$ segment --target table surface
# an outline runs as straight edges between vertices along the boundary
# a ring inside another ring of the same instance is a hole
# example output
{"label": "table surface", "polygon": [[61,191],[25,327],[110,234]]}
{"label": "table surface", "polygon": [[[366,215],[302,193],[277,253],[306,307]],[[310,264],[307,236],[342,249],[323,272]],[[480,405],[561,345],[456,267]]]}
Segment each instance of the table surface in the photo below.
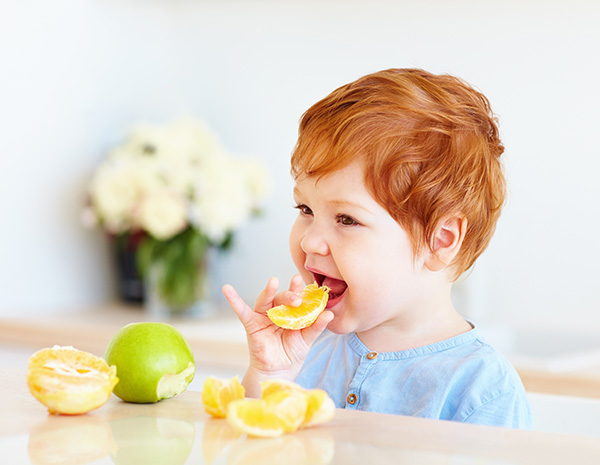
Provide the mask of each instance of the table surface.
{"label": "table surface", "polygon": [[[87,351],[102,357],[107,346],[117,330],[128,323],[146,321],[157,321],[149,316],[140,306],[117,303],[109,303],[84,311],[65,312],[60,314],[28,316],[0,317],[0,344],[31,349],[32,353],[36,350],[56,345],[71,346]],[[248,361],[248,353],[244,328],[232,312],[222,312],[200,319],[185,318],[165,320],[179,329],[189,343],[194,353],[197,365],[209,366],[214,365],[225,366],[245,371]]]}
{"label": "table surface", "polygon": [[587,464],[600,464],[600,443],[597,438],[554,434],[463,424],[452,422],[337,409],[334,419],[329,423],[272,439],[249,438],[235,433],[225,420],[211,418],[204,412],[200,393],[189,391],[155,404],[127,404],[113,395],[104,406],[85,415],[71,416],[49,415],[43,405],[33,398],[27,388],[24,369],[0,367],[0,462],[13,465],[62,463],[85,464],[239,464],[304,464],[308,465],[331,464],[451,464],[455,465],[480,464],[542,464],[546,465],[570,463]]}
{"label": "table surface", "polygon": [[[47,316],[25,317],[0,317],[0,344],[31,349],[32,352],[40,348],[56,345],[69,345],[102,356],[108,343],[116,331],[125,324],[137,321],[148,321],[149,315],[139,306],[113,302],[83,311],[68,312]],[[169,321],[181,331],[192,347],[197,364],[209,368],[225,367],[243,373],[248,364],[248,355],[244,330],[240,323],[228,308],[206,319],[182,319]],[[573,370],[567,373],[559,373],[533,369],[514,364],[527,390],[531,392],[600,398],[600,366],[583,370]]]}

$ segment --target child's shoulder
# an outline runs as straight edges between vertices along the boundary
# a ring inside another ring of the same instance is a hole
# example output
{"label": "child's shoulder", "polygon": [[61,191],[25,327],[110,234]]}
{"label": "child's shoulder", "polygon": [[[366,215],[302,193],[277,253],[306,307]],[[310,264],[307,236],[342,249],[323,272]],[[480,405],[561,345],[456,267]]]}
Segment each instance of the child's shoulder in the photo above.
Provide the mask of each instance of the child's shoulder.
{"label": "child's shoulder", "polygon": [[[378,353],[377,357],[380,362],[405,362],[401,365],[411,364],[428,365],[437,370],[463,373],[468,372],[472,376],[491,377],[507,381],[516,376],[516,371],[508,360],[491,345],[481,337],[478,327],[474,326],[470,331],[439,342],[419,347],[393,352],[386,352]],[[313,352],[331,355],[344,353],[358,360],[365,357],[373,357],[374,352],[364,345],[356,333],[352,333],[341,335],[335,334],[326,330],[315,342]]]}

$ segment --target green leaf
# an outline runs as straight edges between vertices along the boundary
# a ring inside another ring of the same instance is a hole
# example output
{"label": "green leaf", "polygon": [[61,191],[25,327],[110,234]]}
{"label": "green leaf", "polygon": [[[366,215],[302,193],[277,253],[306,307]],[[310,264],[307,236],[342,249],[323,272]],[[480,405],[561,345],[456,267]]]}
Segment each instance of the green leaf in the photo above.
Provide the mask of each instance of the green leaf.
{"label": "green leaf", "polygon": [[176,309],[184,308],[192,304],[200,297],[204,289],[203,278],[205,274],[205,264],[206,256],[210,243],[207,237],[193,228],[189,227],[179,234],[168,240],[160,241],[149,237],[140,244],[137,259],[140,272],[143,276],[148,276],[150,269],[154,269],[153,273],[159,297],[169,306]]}
{"label": "green leaf", "polygon": [[141,241],[136,251],[136,263],[139,274],[143,278],[147,277],[150,271],[151,266],[155,259],[154,257],[157,246],[157,242],[153,237],[148,236]]}

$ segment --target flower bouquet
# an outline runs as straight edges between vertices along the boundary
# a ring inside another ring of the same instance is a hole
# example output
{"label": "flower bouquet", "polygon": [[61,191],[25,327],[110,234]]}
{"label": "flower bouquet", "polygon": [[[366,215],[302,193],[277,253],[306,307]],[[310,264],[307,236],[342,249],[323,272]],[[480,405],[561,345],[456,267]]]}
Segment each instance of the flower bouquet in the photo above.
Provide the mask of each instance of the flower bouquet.
{"label": "flower bouquet", "polygon": [[234,232],[250,217],[258,213],[262,202],[268,191],[269,180],[265,166],[257,160],[249,157],[234,157],[227,152],[210,129],[201,121],[193,119],[182,119],[166,125],[141,125],[134,128],[123,144],[113,149],[93,174],[89,188],[87,205],[84,211],[84,222],[91,226],[100,226],[110,235],[121,241],[133,237],[137,237],[136,260],[138,271],[154,289],[165,304],[173,310],[184,309],[203,297],[206,259],[209,248],[225,249],[230,246]]}

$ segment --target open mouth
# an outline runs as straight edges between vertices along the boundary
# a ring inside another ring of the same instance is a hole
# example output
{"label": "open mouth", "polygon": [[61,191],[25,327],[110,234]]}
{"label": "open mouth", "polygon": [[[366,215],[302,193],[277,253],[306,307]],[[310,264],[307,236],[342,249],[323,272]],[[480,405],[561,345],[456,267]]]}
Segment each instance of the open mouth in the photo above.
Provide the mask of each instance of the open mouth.
{"label": "open mouth", "polygon": [[313,273],[315,280],[319,286],[325,286],[329,288],[329,298],[327,303],[326,308],[332,307],[338,303],[345,293],[348,287],[347,283],[343,281],[323,275],[315,273]]}

